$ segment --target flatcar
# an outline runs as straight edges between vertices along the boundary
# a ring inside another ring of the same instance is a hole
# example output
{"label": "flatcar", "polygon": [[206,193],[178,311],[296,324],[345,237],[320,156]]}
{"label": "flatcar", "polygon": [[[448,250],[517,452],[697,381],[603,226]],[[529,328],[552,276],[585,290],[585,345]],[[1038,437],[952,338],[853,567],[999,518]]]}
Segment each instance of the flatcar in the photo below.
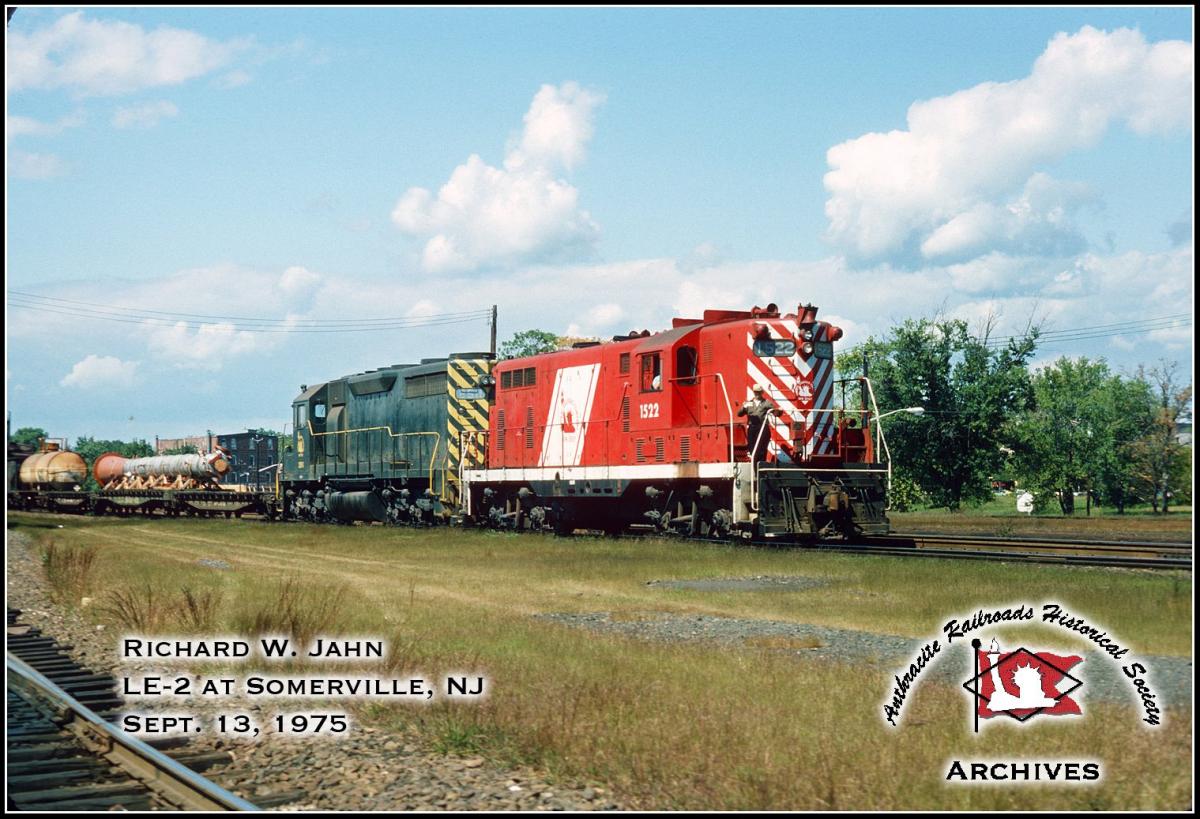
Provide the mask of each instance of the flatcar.
{"label": "flatcar", "polygon": [[119,515],[152,514],[203,516],[223,515],[229,517],[252,513],[273,517],[275,505],[273,495],[243,491],[221,485],[218,480],[229,470],[224,454],[220,449],[205,453],[127,458],[116,452],[106,452],[96,458],[90,470],[95,489],[88,486],[89,469],[82,456],[66,448],[65,440],[40,440],[35,446],[9,443],[6,503],[8,509]]}

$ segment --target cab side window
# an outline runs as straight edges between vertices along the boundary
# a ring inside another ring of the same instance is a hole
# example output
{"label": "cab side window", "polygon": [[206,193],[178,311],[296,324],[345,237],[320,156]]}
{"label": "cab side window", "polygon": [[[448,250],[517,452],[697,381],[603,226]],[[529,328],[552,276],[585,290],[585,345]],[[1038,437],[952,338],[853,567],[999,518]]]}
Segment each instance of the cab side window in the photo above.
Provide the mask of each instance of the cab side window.
{"label": "cab side window", "polygon": [[640,392],[656,392],[662,390],[661,356],[656,352],[640,356]]}
{"label": "cab side window", "polygon": [[680,386],[691,386],[697,382],[698,368],[697,348],[683,345],[676,350],[675,377]]}

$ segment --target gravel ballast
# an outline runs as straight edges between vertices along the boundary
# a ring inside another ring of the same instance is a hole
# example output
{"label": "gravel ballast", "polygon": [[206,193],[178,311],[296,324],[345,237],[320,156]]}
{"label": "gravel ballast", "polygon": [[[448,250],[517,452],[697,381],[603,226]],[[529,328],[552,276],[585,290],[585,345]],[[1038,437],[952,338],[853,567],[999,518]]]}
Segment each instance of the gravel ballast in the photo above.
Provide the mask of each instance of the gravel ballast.
{"label": "gravel ballast", "polygon": [[[628,613],[595,612],[587,613],[557,613],[538,615],[538,619],[578,628],[654,642],[713,644],[732,649],[760,647],[764,641],[794,642],[804,647],[771,649],[821,661],[871,665],[890,673],[902,673],[927,641],[887,634],[783,621],[661,612]],[[1099,651],[1086,651],[1077,672],[1085,681],[1083,700],[1131,703],[1139,702],[1116,664]],[[1150,679],[1166,705],[1180,706],[1191,703],[1192,660],[1180,657],[1138,655],[1151,668]],[[946,682],[965,682],[971,675],[969,651],[954,650],[930,667],[930,677]],[[929,639],[941,636],[931,633]]]}

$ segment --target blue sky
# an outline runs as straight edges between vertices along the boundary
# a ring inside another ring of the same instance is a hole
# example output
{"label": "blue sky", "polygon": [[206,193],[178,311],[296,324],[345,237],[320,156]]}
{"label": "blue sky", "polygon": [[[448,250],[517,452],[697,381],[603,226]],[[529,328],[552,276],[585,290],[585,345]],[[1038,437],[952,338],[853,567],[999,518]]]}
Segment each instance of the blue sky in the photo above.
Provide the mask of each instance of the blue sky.
{"label": "blue sky", "polygon": [[[6,32],[7,287],[13,291],[132,311],[119,323],[7,305],[7,394],[15,425],[42,425],[59,435],[168,436],[282,423],[298,385],[376,366],[486,345],[482,321],[374,333],[266,333],[220,320],[144,319],[150,311],[311,321],[428,316],[500,305],[500,338],[529,327],[598,335],[667,324],[672,316],[704,308],[814,301],[844,326],[850,343],[904,318],[943,311],[975,322],[994,311],[1006,333],[1035,315],[1057,330],[1192,313],[1193,25],[1191,9],[762,10],[36,9],[21,7]],[[1121,369],[1170,357],[1191,369],[1192,328],[1164,326],[1150,333],[1049,344],[1040,356],[1103,355]]]}

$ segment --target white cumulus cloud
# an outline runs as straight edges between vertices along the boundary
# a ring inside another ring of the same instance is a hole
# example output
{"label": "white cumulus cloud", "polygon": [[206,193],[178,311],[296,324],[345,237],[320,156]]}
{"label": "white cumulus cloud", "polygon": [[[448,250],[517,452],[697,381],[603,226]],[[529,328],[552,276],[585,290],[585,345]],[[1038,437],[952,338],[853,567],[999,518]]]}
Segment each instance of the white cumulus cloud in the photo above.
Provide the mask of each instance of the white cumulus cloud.
{"label": "white cumulus cloud", "polygon": [[278,282],[279,289],[285,294],[290,297],[302,296],[312,292],[321,281],[321,275],[302,266],[290,266],[280,276]]}
{"label": "white cumulus cloud", "polygon": [[123,107],[116,110],[111,121],[114,127],[122,129],[135,128],[147,129],[154,126],[163,119],[177,116],[179,112],[178,106],[169,101],[164,100]]}
{"label": "white cumulus cloud", "polygon": [[56,136],[67,129],[82,126],[86,120],[83,110],[77,110],[53,122],[44,122],[30,117],[19,115],[10,115],[6,117],[6,123],[5,136],[7,145],[14,137],[45,137]]}
{"label": "white cumulus cloud", "polygon": [[217,41],[192,31],[165,26],[149,31],[138,25],[121,21],[87,19],[81,11],[61,16],[49,25],[31,32],[10,31],[6,45],[6,86],[10,92],[32,89],[65,88],[80,96],[123,94],[154,87],[175,85],[216,70],[228,64],[239,51],[249,45],[245,40]]}
{"label": "white cumulus cloud", "polygon": [[237,329],[235,325],[226,322],[193,324],[181,321],[173,323],[150,320],[144,323],[147,332],[147,344],[152,353],[181,369],[220,370],[226,359],[246,354],[269,345],[263,333]]}
{"label": "white cumulus cloud", "polygon": [[84,389],[93,389],[103,387],[126,388],[132,387],[136,381],[138,361],[125,361],[113,356],[100,356],[90,354],[74,365],[69,373],[61,379],[60,385],[66,387],[78,387]]}
{"label": "white cumulus cloud", "polygon": [[48,154],[19,151],[14,150],[11,155],[10,160],[13,173],[19,178],[35,180],[47,179],[63,175],[66,171],[67,167],[63,160],[56,154]]}
{"label": "white cumulus cloud", "polygon": [[1140,32],[1128,29],[1102,31],[1088,26],[1073,34],[1060,33],[1053,38],[1025,78],[1008,82],[987,82],[953,94],[914,103],[907,114],[907,129],[867,134],[830,148],[824,182],[827,192],[828,239],[857,259],[895,258],[917,252],[928,258],[965,257],[995,249],[1026,251],[1049,244],[1057,250],[1078,249],[1068,215],[1079,203],[1079,191],[1068,190],[1035,171],[1071,152],[1095,145],[1110,127],[1123,123],[1141,135],[1189,127],[1193,116],[1193,46],[1183,40],[1148,43]]}
{"label": "white cumulus cloud", "polygon": [[580,163],[593,130],[593,114],[605,97],[569,81],[561,86],[543,85],[525,115],[523,133],[507,151],[503,167],[493,167],[474,154],[452,172],[449,179],[435,194],[426,188],[412,187],[399,199],[390,217],[404,234],[423,240],[422,265],[426,271],[437,273],[470,271],[486,264],[508,264],[524,260],[563,258],[591,245],[599,229],[588,213],[579,207],[579,191],[560,175]]}

